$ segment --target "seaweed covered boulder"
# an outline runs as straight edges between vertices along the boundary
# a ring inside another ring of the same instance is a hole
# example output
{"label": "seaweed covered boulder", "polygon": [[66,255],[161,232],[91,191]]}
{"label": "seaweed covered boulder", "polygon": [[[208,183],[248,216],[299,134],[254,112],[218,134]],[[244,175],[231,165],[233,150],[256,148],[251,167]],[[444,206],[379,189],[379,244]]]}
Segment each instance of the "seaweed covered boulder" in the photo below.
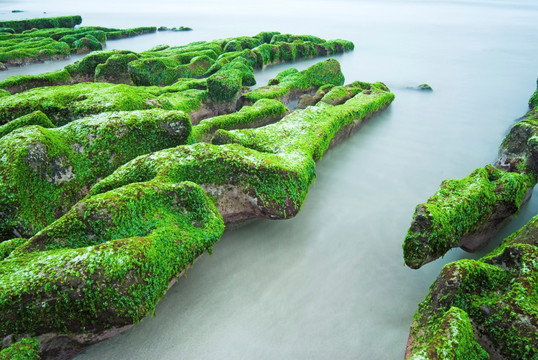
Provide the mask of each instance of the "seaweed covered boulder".
{"label": "seaweed covered boulder", "polygon": [[162,149],[192,142],[190,134],[191,126],[187,115],[180,111],[148,110],[144,111],[104,113],[73,122],[58,128],[46,128],[39,126],[28,126],[13,131],[0,139],[0,240],[23,236],[31,236],[62,215],[75,203],[87,194],[92,185],[115,170],[119,166],[140,155]]}
{"label": "seaweed covered boulder", "polygon": [[209,142],[217,130],[222,129],[227,130],[247,128],[255,128],[276,122],[289,112],[286,107],[277,100],[269,99],[261,99],[252,106],[244,106],[238,111],[233,113],[205,119],[193,127],[193,136],[197,142]]}
{"label": "seaweed covered boulder", "polygon": [[99,182],[91,189],[90,196],[108,191],[132,183],[151,180],[176,183],[183,181],[191,181],[200,185],[212,198],[227,224],[257,217],[276,219],[290,218],[298,213],[306,197],[308,189],[315,177],[315,166],[312,160],[308,161],[303,158],[283,157],[271,154],[260,153],[235,144],[218,146],[202,143],[186,146],[182,146],[157,152],[139,157],[121,167],[112,174]]}
{"label": "seaweed covered boulder", "polygon": [[240,100],[240,105],[250,105],[259,100],[264,98],[277,99],[283,103],[288,104],[297,99],[304,94],[314,94],[322,85],[331,85],[336,86],[343,85],[344,81],[344,77],[341,71],[340,64],[334,59],[329,59],[311,66],[303,71],[299,71],[294,68],[287,69],[277,75],[274,79],[270,80],[269,85],[258,88],[243,95]]}
{"label": "seaweed covered boulder", "polygon": [[44,113],[38,110],[28,114],[16,119],[7,123],[7,124],[0,126],[0,138],[6,135],[19,128],[32,125],[38,125],[44,128],[52,128],[56,127]]}
{"label": "seaweed covered boulder", "polygon": [[430,289],[429,293],[420,305],[414,317],[405,358],[415,359],[536,359],[538,355],[538,292],[538,217],[535,217],[524,227],[509,237],[495,250],[480,260],[460,260],[446,265]]}
{"label": "seaweed covered boulder", "polygon": [[11,28],[16,32],[21,33],[26,30],[36,29],[59,28],[72,28],[82,23],[82,17],[79,15],[72,16],[51,17],[43,18],[37,18],[22,20],[0,21],[0,28]]}
{"label": "seaweed covered boulder", "polygon": [[91,198],[79,203],[60,219],[48,226],[45,230],[14,250],[8,257],[0,262],[0,336],[2,347],[8,346],[22,337],[36,336],[40,343],[40,355],[45,358],[69,358],[83,347],[110,337],[151,313],[170,285],[202,253],[210,251],[224,230],[223,219],[200,187],[192,183],[169,184],[153,182],[139,182]]}
{"label": "seaweed covered boulder", "polygon": [[[156,85],[163,86],[170,85],[183,78],[209,78],[231,63],[240,58],[247,63],[248,67],[256,69],[275,63],[293,61],[297,59],[328,55],[353,49],[353,43],[343,40],[326,40],[304,35],[292,37],[287,36],[292,42],[285,42],[283,38],[276,42],[272,42],[273,37],[280,33],[274,32],[263,32],[252,37],[244,36],[203,42],[199,42],[178,46],[161,46],[138,53],[123,51],[102,51],[94,53],[64,68],[64,72],[58,71],[39,75],[37,79],[35,75],[24,75],[0,81],[0,87],[14,93],[41,86],[39,80],[47,79],[51,85],[70,84],[87,81],[104,81],[146,86]],[[16,35],[26,41],[34,41],[38,38],[48,42],[52,45],[59,46],[56,42],[61,43],[65,54],[78,51],[84,43],[91,45],[91,50],[98,49],[100,45],[87,39],[95,38],[100,44],[114,37],[116,33],[136,34],[139,28],[122,30],[97,27],[85,27],[77,29],[40,30],[32,39],[29,34]],[[3,39],[10,42],[4,45],[20,45],[21,39],[15,38]],[[115,60],[106,65],[107,58],[113,55]],[[12,57],[19,58],[29,54],[22,53]],[[249,84],[245,81],[244,85],[252,85],[256,83],[252,79]],[[71,77],[65,77],[67,70]],[[60,72],[64,77],[57,78]]]}
{"label": "seaweed covered boulder", "polygon": [[417,205],[412,222],[405,239],[403,246],[405,263],[410,267],[415,269],[442,256],[453,247],[461,247],[466,250],[473,251],[485,245],[496,233],[503,226],[516,214],[523,202],[530,196],[530,192],[535,184],[532,178],[524,174],[505,172],[489,165],[485,167],[477,169],[467,177],[460,179],[443,181],[438,191],[425,203]]}

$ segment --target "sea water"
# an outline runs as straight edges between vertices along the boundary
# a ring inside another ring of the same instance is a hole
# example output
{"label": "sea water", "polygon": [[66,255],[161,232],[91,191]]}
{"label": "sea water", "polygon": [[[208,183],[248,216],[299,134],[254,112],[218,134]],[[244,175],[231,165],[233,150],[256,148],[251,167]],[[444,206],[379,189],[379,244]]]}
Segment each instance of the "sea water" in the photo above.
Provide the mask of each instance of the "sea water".
{"label": "sea water", "polygon": [[[486,249],[472,255],[455,248],[443,258],[414,271],[403,266],[401,246],[416,206],[435,192],[443,178],[460,178],[496,159],[498,146],[512,124],[528,110],[528,99],[535,89],[538,72],[538,4],[534,1],[328,1],[208,1],[106,1],[76,2],[64,0],[38,1],[0,1],[0,19],[81,14],[84,24],[124,28],[142,26],[192,26],[191,32],[164,32],[106,43],[108,48],[144,50],[159,44],[180,45],[195,41],[255,34],[262,31],[315,35],[327,39],[341,38],[355,42],[355,51],[336,56],[348,81],[384,81],[397,96],[390,108],[369,120],[355,135],[327,153],[317,166],[317,178],[299,215],[286,221],[257,220],[225,233],[211,256],[205,255],[167,292],[154,314],[122,334],[86,349],[76,360],[99,359],[402,359],[412,316],[444,264],[462,258],[479,258],[497,245],[508,234],[525,224],[538,211],[538,193],[521,211],[517,218],[500,233]],[[255,74],[260,86],[290,65],[302,69],[320,59],[271,66]],[[0,79],[13,74],[50,72],[66,64],[51,62],[0,72]],[[407,89],[422,83],[431,84],[433,93]],[[10,13],[17,8],[25,13]]]}

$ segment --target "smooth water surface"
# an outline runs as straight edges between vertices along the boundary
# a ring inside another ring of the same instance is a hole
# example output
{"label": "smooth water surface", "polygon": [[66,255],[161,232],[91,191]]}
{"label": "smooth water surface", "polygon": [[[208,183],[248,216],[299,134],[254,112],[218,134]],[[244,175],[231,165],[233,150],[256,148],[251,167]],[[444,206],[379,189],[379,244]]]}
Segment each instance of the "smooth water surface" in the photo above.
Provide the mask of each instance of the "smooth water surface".
{"label": "smooth water surface", "polygon": [[[417,271],[404,267],[401,246],[415,206],[433,194],[443,179],[461,177],[495,160],[499,143],[512,124],[528,110],[527,100],[536,88],[538,44],[538,5],[532,1],[270,1],[265,3],[241,1],[174,1],[87,2],[35,1],[0,1],[0,18],[21,18],[26,16],[82,14],[85,25],[124,27],[145,26],[191,26],[195,31],[147,35],[108,43],[108,48],[143,50],[165,42],[174,46],[194,41],[253,34],[269,30],[352,40],[357,49],[338,57],[347,80],[383,81],[396,93],[396,101],[383,113],[369,120],[354,136],[326,154],[317,166],[317,178],[298,217],[284,221],[256,220],[223,235],[212,256],[204,255],[166,295],[154,314],[123,334],[84,350],[76,359],[398,359],[402,359],[413,314],[443,265],[459,258],[483,256],[504,237],[527,222],[538,211],[538,193],[489,247],[474,255],[455,249],[441,259]],[[256,74],[260,85],[290,65],[301,69],[317,61],[313,60],[269,67]],[[39,73],[64,66],[46,63],[0,73],[0,79],[18,71]],[[405,88],[427,82],[435,89],[430,94]],[[11,9],[27,10],[21,14],[10,14]]]}

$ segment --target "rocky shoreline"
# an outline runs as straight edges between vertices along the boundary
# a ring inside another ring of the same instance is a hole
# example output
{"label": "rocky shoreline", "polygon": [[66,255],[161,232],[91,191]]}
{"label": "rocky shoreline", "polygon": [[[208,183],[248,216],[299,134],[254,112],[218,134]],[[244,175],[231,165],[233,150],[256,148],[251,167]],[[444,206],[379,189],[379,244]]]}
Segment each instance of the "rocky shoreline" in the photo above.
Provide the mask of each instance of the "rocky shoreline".
{"label": "rocky shoreline", "polygon": [[[287,68],[265,86],[251,91],[248,86],[255,84],[253,69],[277,63],[353,50],[353,44],[344,40],[327,41],[313,36],[268,32],[253,36],[204,42],[173,48],[162,46],[144,53],[109,51],[93,53],[55,73],[7,78],[0,85],[4,90],[0,97],[0,265],[0,320],[1,356],[22,351],[46,358],[70,358],[83,347],[119,333],[151,313],[171,284],[204,252],[212,252],[213,244],[220,239],[225,226],[254,218],[285,219],[297,215],[315,178],[316,163],[332,145],[350,135],[368,118],[387,107],[395,97],[383,83],[354,82],[346,85],[338,61],[329,58],[302,71]],[[305,94],[313,96],[305,109],[287,108]]]}

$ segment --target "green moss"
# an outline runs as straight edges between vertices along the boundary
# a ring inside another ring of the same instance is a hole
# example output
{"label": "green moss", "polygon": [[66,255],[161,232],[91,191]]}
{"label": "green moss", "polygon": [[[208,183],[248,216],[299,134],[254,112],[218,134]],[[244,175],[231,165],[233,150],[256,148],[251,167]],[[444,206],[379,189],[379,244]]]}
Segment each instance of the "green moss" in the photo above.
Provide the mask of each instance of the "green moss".
{"label": "green moss", "polygon": [[36,111],[34,112],[16,119],[0,127],[0,138],[6,135],[19,128],[31,125],[38,125],[45,128],[54,128],[55,126],[48,118],[45,114],[40,111]]}
{"label": "green moss", "polygon": [[[426,203],[417,205],[411,226],[403,243],[404,258],[407,265],[413,268],[418,268],[424,264],[444,255],[447,251],[454,247],[460,246],[462,238],[483,230],[481,226],[488,222],[501,209],[509,215],[517,213],[524,197],[528,189],[534,187],[534,181],[528,176],[516,173],[508,173],[489,165],[485,167],[477,169],[467,177],[457,180],[444,180],[439,189]],[[496,219],[499,224],[503,219]]]}
{"label": "green moss", "polygon": [[4,260],[6,258],[16,249],[27,242],[28,242],[28,239],[24,238],[16,238],[8,240],[1,242],[0,243],[0,261]]}
{"label": "green moss", "polygon": [[68,44],[56,41],[50,38],[38,37],[35,37],[22,40],[16,39],[4,40],[0,40],[0,47],[2,48],[2,52],[0,52],[0,61],[9,65],[22,65],[28,63],[37,62],[57,58],[63,58],[69,56],[70,52],[70,48]]}
{"label": "green moss", "polygon": [[489,355],[477,342],[470,319],[466,312],[456,307],[451,307],[438,321],[438,329],[431,338],[424,340],[429,343],[421,350],[415,352],[408,360],[436,359],[443,360],[463,359],[468,360],[482,360],[489,359]]}
{"label": "green moss", "polygon": [[19,33],[25,30],[33,29],[35,28],[39,29],[52,28],[72,28],[82,22],[82,16],[76,15],[74,16],[51,17],[49,18],[38,18],[23,20],[0,21],[0,27],[11,28]]}
{"label": "green moss", "polygon": [[255,127],[257,127],[278,121],[286,114],[287,110],[283,104],[276,100],[262,99],[257,102],[252,106],[244,106],[240,111],[230,114],[210,118],[203,120],[197,125],[193,127],[193,137],[199,142],[209,142],[217,129],[223,129],[228,130]]}
{"label": "green moss", "polygon": [[39,351],[40,345],[38,340],[34,338],[25,338],[10,346],[0,351],[0,360],[37,360],[42,358],[39,355]]}
{"label": "green moss", "polygon": [[[535,217],[523,228],[506,239],[501,246],[485,257],[479,260],[460,260],[445,266],[430,290],[429,294],[416,312],[411,330],[414,339],[412,348],[414,352],[423,353],[430,342],[443,330],[442,321],[453,305],[466,312],[475,326],[475,338],[480,342],[482,338],[487,338],[491,345],[491,351],[500,353],[503,358],[516,359],[535,359],[538,355],[538,328],[536,324],[538,317],[538,244],[535,236],[538,232],[538,217]],[[458,319],[448,319],[449,326],[457,326]],[[460,345],[456,340],[450,343],[454,348]]]}
{"label": "green moss", "polygon": [[58,71],[35,75],[21,75],[11,76],[0,82],[0,88],[4,89],[12,93],[18,93],[26,90],[30,88],[49,86],[55,86],[59,85],[70,84],[72,80],[70,73],[67,70],[63,69]]}
{"label": "green moss", "polygon": [[352,124],[359,123],[367,117],[383,108],[392,102],[394,94],[383,91],[374,91],[367,93],[361,93],[339,106],[330,106],[321,102],[317,106],[294,112],[277,123],[257,129],[248,129],[232,131],[217,130],[213,143],[226,143],[233,142],[263,152],[279,154],[297,153],[316,160],[320,160],[335,136],[343,128]]}
{"label": "green moss", "polygon": [[102,50],[102,46],[100,42],[93,36],[91,35],[87,35],[82,38],[77,40],[73,42],[73,47],[77,54],[95,51]]}
{"label": "green moss", "polygon": [[239,57],[227,64],[214,74],[207,79],[207,88],[209,97],[213,100],[219,102],[229,102],[236,99],[244,85],[251,85],[255,84],[252,67],[249,66],[247,61],[243,58]]}
{"label": "green moss", "polygon": [[[170,281],[193,263],[196,257],[211,249],[224,230],[222,219],[213,205],[200,187],[192,183],[170,184],[149,182],[134,184],[97,196],[80,203],[42,233],[30,240],[31,246],[18,250],[0,263],[0,338],[9,334],[76,333],[88,331],[96,332],[113,327],[135,323],[154,310],[156,304],[165,293]],[[63,234],[55,242],[46,235]],[[34,248],[48,247],[52,250],[31,252]],[[30,304],[22,299],[32,299]]]}
{"label": "green moss", "polygon": [[[126,111],[159,108],[171,110],[181,110],[200,106],[200,98],[193,98],[192,90],[185,90],[178,92],[175,88],[137,87],[122,84],[94,83],[82,83],[74,85],[38,88],[10,96],[0,98],[0,124],[5,124],[11,120],[37,110],[43,111],[55,125],[62,125],[84,116],[109,111]],[[192,104],[193,100],[197,104]]]}
{"label": "green moss", "polygon": [[140,57],[135,53],[122,53],[120,54],[115,54],[107,58],[105,63],[98,64],[95,68],[95,82],[123,83],[127,84],[131,84],[130,77],[128,71],[128,64],[132,61],[136,60]]}
{"label": "green moss", "polygon": [[286,96],[293,92],[302,93],[308,92],[321,86],[327,84],[338,85],[342,85],[344,81],[344,77],[341,71],[338,61],[333,59],[329,59],[311,66],[300,72],[293,68],[284,71],[278,74],[276,78],[270,81],[269,85],[258,88],[243,95],[241,100],[248,104],[265,98],[281,100]]}
{"label": "green moss", "polygon": [[138,156],[153,151],[192,142],[190,121],[182,111],[149,110],[149,111],[105,113],[73,122],[60,128],[48,129],[37,126],[32,126],[14,131],[0,139],[0,240],[15,236],[31,236],[59,217],[86,194],[91,186],[101,178],[113,172],[117,167]]}

